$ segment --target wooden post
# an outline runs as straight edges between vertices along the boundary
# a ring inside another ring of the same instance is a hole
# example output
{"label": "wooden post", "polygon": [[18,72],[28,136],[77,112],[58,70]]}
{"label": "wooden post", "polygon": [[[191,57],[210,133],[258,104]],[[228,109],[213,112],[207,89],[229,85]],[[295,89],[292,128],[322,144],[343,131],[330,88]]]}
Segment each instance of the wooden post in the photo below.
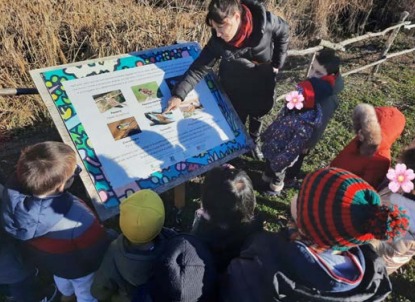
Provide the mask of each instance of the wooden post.
{"label": "wooden post", "polygon": [[[409,15],[410,14],[406,11],[401,14],[401,18],[399,22],[400,26],[394,29],[394,30],[390,35],[385,45],[385,47],[380,57],[379,56],[379,60],[385,57],[389,51],[399,31],[403,24],[402,23],[406,20]],[[372,75],[374,75],[379,71],[380,65],[381,64],[379,64],[375,66],[372,71]]]}
{"label": "wooden post", "polygon": [[185,205],[185,183],[182,183],[174,188],[174,204],[177,209],[182,209]]}
{"label": "wooden post", "polygon": [[313,63],[315,59],[316,55],[317,52],[314,52],[309,64],[306,75],[306,78],[308,78],[312,67]]}
{"label": "wooden post", "polygon": [[4,89],[0,89],[0,96],[7,96],[22,95],[33,94],[37,94],[39,93],[37,89],[35,88],[2,88]]}

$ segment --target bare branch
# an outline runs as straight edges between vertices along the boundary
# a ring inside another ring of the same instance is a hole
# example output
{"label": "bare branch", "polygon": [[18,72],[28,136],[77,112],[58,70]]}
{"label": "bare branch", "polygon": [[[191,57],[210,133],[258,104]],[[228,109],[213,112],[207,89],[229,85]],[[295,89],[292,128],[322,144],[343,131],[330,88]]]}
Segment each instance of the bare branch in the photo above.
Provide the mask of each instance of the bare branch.
{"label": "bare branch", "polygon": [[302,50],[288,50],[287,55],[290,56],[302,56],[308,54],[312,54],[321,50],[325,47],[322,46],[318,46],[314,47]]}

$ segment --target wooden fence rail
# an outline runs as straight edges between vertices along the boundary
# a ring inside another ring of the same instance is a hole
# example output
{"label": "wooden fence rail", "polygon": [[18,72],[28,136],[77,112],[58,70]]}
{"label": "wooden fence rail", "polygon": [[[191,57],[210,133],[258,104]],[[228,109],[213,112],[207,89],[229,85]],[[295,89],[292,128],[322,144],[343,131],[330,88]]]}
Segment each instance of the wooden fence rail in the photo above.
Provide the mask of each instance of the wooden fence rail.
{"label": "wooden fence rail", "polygon": [[[375,67],[372,71],[372,75],[376,73],[380,64],[391,58],[409,53],[415,51],[415,47],[394,53],[387,54],[396,36],[401,28],[408,29],[415,28],[415,24],[413,24],[409,21],[405,21],[410,14],[406,11],[401,14],[401,18],[399,23],[383,30],[383,31],[374,33],[370,32],[360,36],[348,39],[338,43],[334,43],[326,40],[321,40],[319,45],[311,48],[300,50],[289,50],[287,54],[289,56],[302,56],[308,54],[313,54],[308,67],[306,76],[308,76],[313,62],[315,58],[316,53],[324,48],[329,48],[345,52],[346,50],[345,46],[367,39],[386,35],[388,32],[393,31],[392,32],[379,59],[376,61],[358,68],[342,73],[344,77],[367,69],[371,67]],[[284,99],[287,93],[276,97],[276,102]]]}
{"label": "wooden fence rail", "polygon": [[290,56],[301,56],[314,53],[324,48],[330,48],[335,50],[346,51],[345,46],[354,43],[370,38],[387,35],[385,34],[390,31],[400,27],[404,26],[405,29],[410,29],[415,27],[415,23],[411,25],[411,21],[406,21],[388,28],[381,32],[374,33],[370,32],[360,36],[348,39],[338,43],[334,43],[326,40],[321,40],[319,45],[311,48],[300,50],[288,50],[287,55]]}

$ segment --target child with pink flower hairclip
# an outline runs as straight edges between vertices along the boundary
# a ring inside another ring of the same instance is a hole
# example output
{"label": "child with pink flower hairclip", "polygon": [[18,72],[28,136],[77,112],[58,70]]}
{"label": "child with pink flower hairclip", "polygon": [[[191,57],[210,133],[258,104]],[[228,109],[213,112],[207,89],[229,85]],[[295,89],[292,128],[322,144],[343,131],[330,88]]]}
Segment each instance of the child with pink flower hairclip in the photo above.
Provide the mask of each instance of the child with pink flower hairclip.
{"label": "child with pink flower hairclip", "polygon": [[407,166],[404,164],[397,164],[395,168],[395,169],[390,168],[387,173],[387,177],[390,181],[388,188],[394,193],[398,192],[401,188],[403,192],[408,193],[412,192],[414,188],[414,183],[411,181],[415,179],[415,174],[413,169],[407,169]]}
{"label": "child with pink flower hairclip", "polygon": [[396,205],[405,210],[410,218],[409,223],[409,230],[404,238],[390,242],[382,241],[374,241],[372,244],[379,255],[384,259],[388,273],[389,274],[393,273],[403,265],[409,262],[415,254],[415,192],[413,182],[415,178],[414,169],[415,171],[415,139],[400,155],[400,163],[396,165],[395,169],[389,169],[387,176],[390,182],[388,188],[384,189],[379,193],[384,204],[391,204]]}
{"label": "child with pink flower hairclip", "polygon": [[286,97],[287,104],[280,112],[276,118],[261,136],[263,142],[262,151],[267,164],[261,180],[269,184],[269,195],[279,195],[287,182],[294,183],[300,171],[304,158],[320,139],[328,123],[338,106],[337,94],[344,88],[343,80],[339,72],[340,59],[332,49],[325,49],[316,54],[308,79],[297,84],[296,90],[289,93]]}

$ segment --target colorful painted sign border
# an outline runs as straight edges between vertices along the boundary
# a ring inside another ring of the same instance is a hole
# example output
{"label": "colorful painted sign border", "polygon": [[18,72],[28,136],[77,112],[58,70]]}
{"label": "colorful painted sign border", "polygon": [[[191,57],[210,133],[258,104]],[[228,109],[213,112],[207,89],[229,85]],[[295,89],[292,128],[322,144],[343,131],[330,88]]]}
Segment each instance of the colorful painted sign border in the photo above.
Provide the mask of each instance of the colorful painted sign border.
{"label": "colorful painted sign border", "polygon": [[[201,51],[198,43],[192,42],[138,52],[111,58],[104,58],[90,62],[81,62],[77,65],[66,65],[44,71],[40,70],[43,82],[66,127],[99,196],[101,204],[107,209],[117,207],[121,200],[138,190],[147,188],[152,189],[160,193],[196,176],[249,150],[252,144],[235,112],[227,99],[219,89],[214,75],[210,74],[205,77],[207,83],[218,104],[220,109],[235,135],[235,139],[205,151],[200,154],[168,167],[159,172],[154,173],[146,179],[138,179],[133,183],[120,190],[114,191],[104,174],[99,160],[72,103],[64,90],[63,82],[90,76],[127,69],[149,64],[182,58],[190,56],[195,60]],[[105,219],[107,215],[98,213]]]}

